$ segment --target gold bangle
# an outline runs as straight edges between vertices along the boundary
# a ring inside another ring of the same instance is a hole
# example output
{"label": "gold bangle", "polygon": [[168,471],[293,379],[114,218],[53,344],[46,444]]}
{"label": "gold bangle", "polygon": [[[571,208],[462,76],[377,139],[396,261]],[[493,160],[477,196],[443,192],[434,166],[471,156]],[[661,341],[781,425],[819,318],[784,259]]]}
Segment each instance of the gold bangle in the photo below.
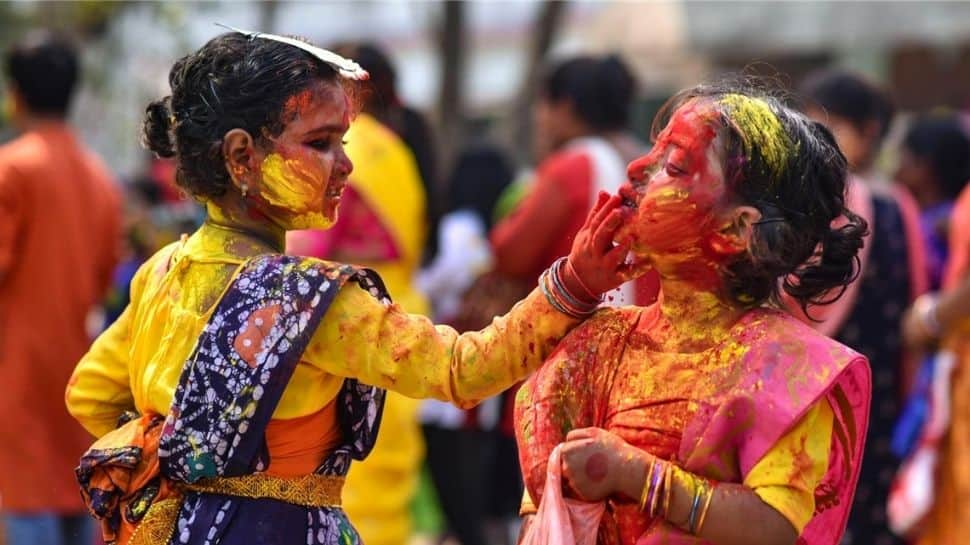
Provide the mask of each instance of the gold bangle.
{"label": "gold bangle", "polygon": [[666,472],[666,468],[670,465],[668,461],[660,461],[662,473],[657,476],[653,476],[652,480],[654,483],[652,494],[650,500],[649,515],[652,519],[657,516],[657,509],[660,504],[661,489],[663,485],[663,479]]}
{"label": "gold bangle", "polygon": [[710,506],[712,501],[716,486],[709,482],[707,489],[707,498],[706,498],[697,523],[697,527],[694,535],[699,535],[701,532]]}
{"label": "gold bangle", "polygon": [[671,465],[666,468],[667,470],[664,477],[664,485],[665,491],[662,509],[662,514],[663,518],[669,520],[669,510],[672,493],[672,483],[673,469]]}
{"label": "gold bangle", "polygon": [[657,463],[657,459],[653,458],[645,474],[645,478],[639,502],[639,509],[641,512],[645,509],[653,474],[655,464]]}
{"label": "gold bangle", "polygon": [[675,521],[669,518],[670,513],[668,512],[667,520],[672,524],[684,529],[689,528],[690,522],[690,509],[693,498],[697,493],[697,484],[696,479],[693,474],[677,466],[672,466],[673,475],[671,477],[672,483],[679,483],[683,488],[689,500],[688,507],[688,518],[681,522]]}

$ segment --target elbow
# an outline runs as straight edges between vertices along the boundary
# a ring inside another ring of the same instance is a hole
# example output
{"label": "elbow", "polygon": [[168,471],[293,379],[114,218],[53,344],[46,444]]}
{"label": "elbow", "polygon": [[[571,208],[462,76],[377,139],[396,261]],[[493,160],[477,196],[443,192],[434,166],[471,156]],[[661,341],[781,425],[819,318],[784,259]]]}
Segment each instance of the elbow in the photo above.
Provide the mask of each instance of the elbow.
{"label": "elbow", "polygon": [[110,425],[104,430],[101,422],[91,417],[92,413],[92,403],[91,399],[80,394],[73,386],[73,376],[71,381],[66,388],[65,393],[65,405],[68,413],[87,431],[94,437],[99,437],[111,430]]}
{"label": "elbow", "polygon": [[75,392],[73,386],[74,380],[73,375],[65,390],[64,399],[68,413],[76,420],[80,420],[80,409],[81,401],[79,397]]}

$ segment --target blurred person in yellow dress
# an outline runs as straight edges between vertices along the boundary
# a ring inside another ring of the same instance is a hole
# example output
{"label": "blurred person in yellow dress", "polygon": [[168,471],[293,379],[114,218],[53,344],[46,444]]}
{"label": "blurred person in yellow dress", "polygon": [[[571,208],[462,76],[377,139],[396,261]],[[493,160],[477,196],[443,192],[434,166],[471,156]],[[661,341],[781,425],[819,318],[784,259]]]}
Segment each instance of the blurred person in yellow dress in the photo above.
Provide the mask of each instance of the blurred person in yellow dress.
{"label": "blurred person in yellow dress", "polygon": [[[427,230],[427,197],[415,156],[402,138],[379,120],[387,102],[385,86],[364,84],[360,97],[362,111],[351,125],[346,137],[346,153],[355,166],[341,200],[339,218],[331,229],[295,231],[288,234],[287,249],[290,254],[318,257],[371,268],[379,273],[396,303],[409,313],[430,315],[430,302],[415,288],[413,279],[419,267]],[[425,449],[418,416],[421,401],[389,391],[386,401],[383,426],[374,449],[366,461],[355,465],[349,473],[343,495],[344,507],[365,542],[371,545],[400,545],[407,542],[413,531],[411,506],[416,496]],[[381,56],[371,54],[356,58],[376,82],[386,81],[381,66],[373,61]],[[344,47],[340,50],[354,53],[354,47]]]}

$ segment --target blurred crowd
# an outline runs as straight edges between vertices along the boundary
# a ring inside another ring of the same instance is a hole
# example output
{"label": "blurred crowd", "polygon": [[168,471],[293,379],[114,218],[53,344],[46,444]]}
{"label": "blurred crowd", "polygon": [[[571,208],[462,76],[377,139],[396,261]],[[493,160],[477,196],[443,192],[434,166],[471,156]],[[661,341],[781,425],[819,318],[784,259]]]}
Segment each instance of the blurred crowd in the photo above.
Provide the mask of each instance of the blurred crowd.
{"label": "blurred crowd", "polygon": [[[380,273],[398,304],[464,331],[481,328],[527,293],[542,270],[566,252],[599,191],[614,192],[626,176],[626,164],[649,149],[648,131],[630,124],[639,89],[631,72],[618,56],[578,56],[550,61],[543,70],[533,108],[534,165],[518,165],[498,142],[487,120],[468,121],[454,157],[441,157],[433,124],[399,98],[394,67],[387,54],[374,44],[343,44],[336,48],[371,72],[346,147],[356,167],[341,202],[339,221],[328,231],[290,233],[287,251],[369,266]],[[76,457],[90,442],[64,410],[62,391],[87,341],[124,311],[129,285],[138,266],[161,247],[198,227],[205,213],[178,188],[172,162],[147,156],[140,175],[116,181],[76,137],[65,119],[78,68],[75,52],[64,41],[37,34],[4,55],[10,119],[21,135],[0,147],[0,382],[0,512],[9,544],[93,544],[94,526],[86,526],[71,472]],[[857,74],[828,68],[781,92],[832,131],[851,168],[848,206],[869,223],[858,280],[832,304],[808,310],[807,322],[870,358],[874,381],[869,434],[862,472],[844,543],[884,545],[913,541],[950,545],[943,527],[958,528],[956,504],[970,499],[947,471],[970,467],[944,433],[930,441],[927,423],[940,412],[939,383],[955,389],[959,373],[945,376],[934,339],[945,334],[932,306],[936,293],[962,281],[952,269],[951,248],[970,242],[950,239],[954,223],[970,221],[965,188],[970,175],[970,146],[966,113],[942,109],[896,112],[891,91]],[[443,403],[390,396],[375,454],[351,471],[345,494],[346,509],[370,545],[399,545],[416,539],[467,545],[514,543],[522,490],[512,423],[513,389],[468,411]],[[650,305],[657,299],[657,278],[647,275],[610,294],[607,305]],[[905,513],[923,512],[918,521],[890,520],[890,498],[915,502]],[[901,471],[929,452],[934,457],[930,472]],[[947,412],[955,428],[970,419],[965,404]],[[98,305],[99,315],[78,317],[73,309]]]}

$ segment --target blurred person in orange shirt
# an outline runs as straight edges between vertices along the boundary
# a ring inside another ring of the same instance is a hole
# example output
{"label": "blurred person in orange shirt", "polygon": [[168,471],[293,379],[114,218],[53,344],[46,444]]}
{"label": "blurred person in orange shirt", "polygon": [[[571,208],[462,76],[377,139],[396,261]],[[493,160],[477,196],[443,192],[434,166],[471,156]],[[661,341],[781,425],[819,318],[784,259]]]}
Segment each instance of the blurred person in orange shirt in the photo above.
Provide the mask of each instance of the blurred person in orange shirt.
{"label": "blurred person in orange shirt", "polygon": [[89,543],[94,533],[77,491],[73,470],[78,456],[90,442],[90,436],[63,409],[63,393],[73,368],[90,344],[86,323],[90,309],[103,297],[118,258],[120,235],[120,195],[105,165],[84,147],[65,119],[79,73],[79,62],[75,50],[65,41],[46,32],[32,33],[6,53],[5,63],[9,84],[7,97],[13,122],[22,136],[0,148],[0,384],[4,384],[0,405],[0,500],[7,545],[77,545]]}

